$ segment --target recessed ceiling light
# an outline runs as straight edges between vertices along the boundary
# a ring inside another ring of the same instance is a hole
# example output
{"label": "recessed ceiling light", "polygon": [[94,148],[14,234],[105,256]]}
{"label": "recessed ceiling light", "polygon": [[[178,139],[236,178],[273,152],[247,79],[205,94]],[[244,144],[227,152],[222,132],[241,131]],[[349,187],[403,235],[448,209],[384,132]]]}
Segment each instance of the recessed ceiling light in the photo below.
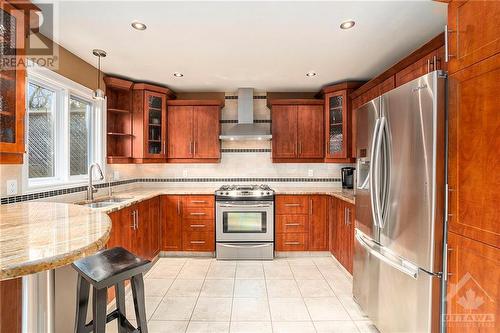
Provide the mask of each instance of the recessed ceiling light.
{"label": "recessed ceiling light", "polygon": [[184,75],[182,73],[178,72],[174,72],[173,75],[173,76],[178,77],[183,77]]}
{"label": "recessed ceiling light", "polygon": [[317,73],[313,71],[310,71],[305,74],[307,77],[313,77],[317,75]]}
{"label": "recessed ceiling light", "polygon": [[345,30],[354,27],[355,23],[355,21],[353,20],[348,20],[346,21],[345,21],[340,24],[340,28]]}
{"label": "recessed ceiling light", "polygon": [[137,30],[146,30],[147,26],[143,23],[141,22],[135,21],[131,23],[132,27]]}

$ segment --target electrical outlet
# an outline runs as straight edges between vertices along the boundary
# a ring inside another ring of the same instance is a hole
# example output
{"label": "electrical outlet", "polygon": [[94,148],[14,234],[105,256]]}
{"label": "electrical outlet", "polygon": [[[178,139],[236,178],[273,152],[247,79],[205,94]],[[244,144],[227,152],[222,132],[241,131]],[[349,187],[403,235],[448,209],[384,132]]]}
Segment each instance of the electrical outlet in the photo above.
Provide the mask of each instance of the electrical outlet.
{"label": "electrical outlet", "polygon": [[308,177],[313,177],[314,175],[314,171],[311,169],[309,169],[308,172]]}
{"label": "electrical outlet", "polygon": [[18,193],[17,184],[17,180],[13,179],[14,180],[8,180],[6,181],[7,189],[7,195],[15,195]]}
{"label": "electrical outlet", "polygon": [[183,170],[183,174],[182,172],[183,176],[183,178],[187,178],[188,176],[188,171],[187,170]]}
{"label": "electrical outlet", "polygon": [[119,171],[114,171],[113,174],[113,180],[115,181],[119,179],[120,178],[120,174]]}

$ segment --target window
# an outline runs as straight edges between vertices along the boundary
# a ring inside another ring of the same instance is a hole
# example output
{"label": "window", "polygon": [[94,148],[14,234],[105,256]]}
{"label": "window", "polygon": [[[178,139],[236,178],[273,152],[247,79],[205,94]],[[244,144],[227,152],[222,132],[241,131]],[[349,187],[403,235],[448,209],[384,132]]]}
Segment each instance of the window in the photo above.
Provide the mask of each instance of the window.
{"label": "window", "polygon": [[54,177],[55,173],[54,166],[54,125],[55,91],[30,82],[28,86],[28,120],[29,124],[28,129],[28,142],[29,178],[43,178]]}
{"label": "window", "polygon": [[69,156],[70,166],[70,176],[81,175],[87,174],[89,163],[91,128],[90,123],[91,121],[92,103],[74,96],[70,96],[69,111],[70,152]]}
{"label": "window", "polygon": [[102,165],[103,158],[102,143],[102,110],[104,103],[98,102],[92,99],[92,91],[58,74],[46,69],[34,67],[28,69],[28,77],[26,97],[27,101],[27,157],[25,161],[25,170],[26,186],[29,188],[59,185],[86,181],[89,163],[98,162]]}

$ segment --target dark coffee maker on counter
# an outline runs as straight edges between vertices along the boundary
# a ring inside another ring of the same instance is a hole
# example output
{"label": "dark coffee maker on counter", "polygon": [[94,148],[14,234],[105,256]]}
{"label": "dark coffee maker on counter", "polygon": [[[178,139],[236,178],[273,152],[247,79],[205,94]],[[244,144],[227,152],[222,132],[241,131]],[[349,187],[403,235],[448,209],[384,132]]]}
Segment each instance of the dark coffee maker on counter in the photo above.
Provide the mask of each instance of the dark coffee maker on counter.
{"label": "dark coffee maker on counter", "polygon": [[353,167],[345,167],[341,169],[342,187],[344,189],[353,189],[354,179],[354,174],[355,168]]}

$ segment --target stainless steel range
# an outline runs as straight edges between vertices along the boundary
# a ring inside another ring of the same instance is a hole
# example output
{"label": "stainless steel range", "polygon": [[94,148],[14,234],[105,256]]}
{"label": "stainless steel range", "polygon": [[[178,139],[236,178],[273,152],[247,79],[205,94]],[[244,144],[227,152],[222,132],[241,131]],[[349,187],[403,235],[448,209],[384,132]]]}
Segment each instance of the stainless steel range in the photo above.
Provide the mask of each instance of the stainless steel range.
{"label": "stainless steel range", "polygon": [[216,202],[216,255],[217,259],[273,259],[274,249],[274,191],[266,185],[224,185],[215,192]]}

